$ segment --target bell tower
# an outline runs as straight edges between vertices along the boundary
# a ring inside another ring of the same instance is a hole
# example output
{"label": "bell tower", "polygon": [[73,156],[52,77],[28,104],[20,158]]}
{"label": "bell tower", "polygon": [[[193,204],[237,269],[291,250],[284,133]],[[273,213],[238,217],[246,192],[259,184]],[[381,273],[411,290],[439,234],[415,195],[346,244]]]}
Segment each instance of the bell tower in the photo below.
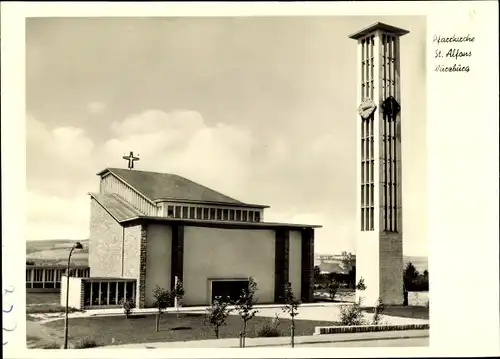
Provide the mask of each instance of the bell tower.
{"label": "bell tower", "polygon": [[356,298],[363,297],[363,306],[374,306],[379,298],[386,304],[403,304],[403,250],[401,156],[401,115],[400,56],[400,37],[408,33],[408,31],[382,23],[377,23],[348,37],[357,41],[357,98],[358,110],[356,115],[357,127],[357,200],[356,223],[357,228],[356,243],[356,280],[364,279],[366,290],[356,292]]}

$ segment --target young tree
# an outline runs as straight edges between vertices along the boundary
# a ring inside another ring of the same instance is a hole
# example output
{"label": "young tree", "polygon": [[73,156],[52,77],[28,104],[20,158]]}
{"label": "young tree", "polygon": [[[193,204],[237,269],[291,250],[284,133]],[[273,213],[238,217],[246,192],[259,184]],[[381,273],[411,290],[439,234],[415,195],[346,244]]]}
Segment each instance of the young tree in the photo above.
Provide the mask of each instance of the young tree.
{"label": "young tree", "polygon": [[220,297],[216,297],[212,303],[211,307],[208,308],[205,319],[205,324],[213,327],[216,339],[219,339],[219,331],[220,327],[226,324],[226,321],[232,310],[228,308],[230,302],[226,301],[222,301]]}
{"label": "young tree", "polygon": [[183,298],[185,292],[184,291],[183,284],[180,279],[179,280],[177,276],[174,288],[173,295],[175,299],[175,305],[177,312],[177,318],[179,318],[179,308],[182,302],[182,298]]}
{"label": "young tree", "polygon": [[153,293],[155,300],[154,305],[158,310],[158,312],[156,318],[156,331],[159,331],[160,323],[160,317],[162,314],[163,310],[165,310],[168,306],[171,301],[172,297],[172,293],[166,289],[162,288],[157,285],[153,291]]}
{"label": "young tree", "polygon": [[250,276],[247,288],[242,290],[240,297],[237,299],[235,307],[243,321],[242,336],[242,342],[243,348],[245,345],[245,340],[247,324],[256,314],[258,311],[254,309],[255,294],[257,290],[257,285],[253,278]]}
{"label": "young tree", "polygon": [[428,277],[429,274],[427,269],[423,271],[423,275],[424,277]]}
{"label": "young tree", "polygon": [[314,266],[314,278],[316,282],[320,279],[321,274],[321,270],[319,266]]}
{"label": "young tree", "polygon": [[328,290],[329,296],[331,301],[333,301],[338,290],[340,286],[338,282],[334,279],[331,279],[328,285]]}
{"label": "young tree", "polygon": [[301,304],[299,300],[295,299],[292,289],[291,283],[287,283],[285,286],[284,301],[284,306],[282,307],[282,311],[289,314],[292,322],[291,327],[291,343],[292,349],[294,346],[294,341],[295,325],[294,318],[299,314],[297,310],[300,304]]}
{"label": "young tree", "polygon": [[341,254],[342,257],[341,262],[341,267],[344,273],[347,274],[351,271],[353,266],[354,258],[353,254],[349,252],[343,251]]}
{"label": "young tree", "polygon": [[353,254],[349,252],[343,251],[341,255],[342,256],[341,263],[340,265],[343,273],[348,275],[349,279],[349,286],[351,289],[356,280],[355,277],[355,271],[353,274],[353,272],[355,268],[354,264],[355,264],[354,256]]}

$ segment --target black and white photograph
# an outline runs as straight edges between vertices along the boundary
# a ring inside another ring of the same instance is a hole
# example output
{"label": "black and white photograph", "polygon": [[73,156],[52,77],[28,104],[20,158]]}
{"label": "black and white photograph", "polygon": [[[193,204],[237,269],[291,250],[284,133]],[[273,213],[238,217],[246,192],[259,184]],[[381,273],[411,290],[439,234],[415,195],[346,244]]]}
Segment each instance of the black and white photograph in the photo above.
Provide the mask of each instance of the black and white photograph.
{"label": "black and white photograph", "polygon": [[425,17],[326,17],[86,18],[31,18],[26,21],[27,207],[26,285],[27,291],[27,345],[31,348],[84,348],[109,345],[121,348],[299,346],[427,346],[429,334],[429,301],[425,199],[426,183],[426,110]]}
{"label": "black and white photograph", "polygon": [[492,85],[498,66],[498,43],[485,36],[493,21],[487,15],[494,6],[438,5],[434,16],[430,8],[394,1],[394,11],[378,11],[375,3],[340,5],[329,10],[321,2],[276,4],[276,11],[248,4],[248,12],[223,4],[200,4],[197,10],[179,3],[105,4],[98,12],[93,4],[38,5],[52,11],[34,11],[36,5],[2,5],[2,218],[3,348],[7,357],[66,357],[69,349],[76,357],[155,357],[170,349],[169,357],[268,357],[473,355],[471,351],[493,355],[498,348],[498,294],[492,281],[498,273],[498,226],[489,228],[498,221],[498,145],[498,111],[490,108],[499,98]]}

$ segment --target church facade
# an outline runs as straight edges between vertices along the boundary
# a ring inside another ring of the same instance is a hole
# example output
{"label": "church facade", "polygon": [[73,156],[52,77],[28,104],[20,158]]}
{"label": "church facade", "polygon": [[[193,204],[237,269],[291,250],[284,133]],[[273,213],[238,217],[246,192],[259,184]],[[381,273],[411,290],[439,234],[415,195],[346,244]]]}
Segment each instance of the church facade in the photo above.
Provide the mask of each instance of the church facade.
{"label": "church facade", "polygon": [[182,177],[172,174],[112,168],[108,168],[100,172],[100,188],[98,193],[90,193],[91,205],[89,260],[91,277],[104,281],[114,279],[133,280],[133,298],[138,308],[152,307],[154,302],[153,291],[156,286],[171,290],[174,286],[176,279],[182,281],[185,292],[182,305],[189,306],[210,305],[215,296],[234,296],[252,277],[258,283],[257,302],[263,304],[281,302],[285,284],[289,282],[296,297],[304,302],[313,301],[314,229],[319,226],[264,222],[264,211],[268,206],[244,203]]}

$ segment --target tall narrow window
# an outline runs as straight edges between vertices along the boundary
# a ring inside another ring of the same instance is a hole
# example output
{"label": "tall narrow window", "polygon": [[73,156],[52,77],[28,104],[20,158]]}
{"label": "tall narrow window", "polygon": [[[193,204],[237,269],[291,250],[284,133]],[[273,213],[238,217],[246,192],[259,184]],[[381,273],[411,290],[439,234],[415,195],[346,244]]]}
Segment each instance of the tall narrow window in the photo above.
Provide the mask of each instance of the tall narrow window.
{"label": "tall narrow window", "polygon": [[202,213],[203,209],[201,207],[197,207],[196,209],[197,219],[202,219],[203,215],[202,217]]}
{"label": "tall narrow window", "polygon": [[223,212],[223,220],[229,220],[229,216],[228,209],[224,209]]}
{"label": "tall narrow window", "polygon": [[229,220],[234,221],[235,219],[235,210],[231,210],[233,209],[229,210]]}
{"label": "tall narrow window", "polygon": [[222,220],[222,209],[217,209],[217,220]]}
{"label": "tall narrow window", "polygon": [[174,207],[169,205],[167,211],[167,217],[171,218],[174,217]]}
{"label": "tall narrow window", "polygon": [[207,208],[203,208],[203,219],[208,220],[209,218],[209,209]]}
{"label": "tall narrow window", "polygon": [[210,220],[215,220],[216,218],[216,212],[215,208],[210,208]]}
{"label": "tall narrow window", "polygon": [[182,215],[181,210],[182,210],[181,206],[175,206],[175,218],[181,218],[181,213]]}
{"label": "tall narrow window", "polygon": [[254,221],[256,222],[260,222],[260,212],[258,211],[256,211],[254,217]]}
{"label": "tall narrow window", "polygon": [[189,217],[188,210],[189,212],[189,207],[185,206],[183,206],[182,213],[182,215],[183,213],[182,218],[187,218]]}
{"label": "tall narrow window", "polygon": [[242,221],[246,221],[244,222],[248,221],[248,211],[244,210],[242,212]]}
{"label": "tall narrow window", "polygon": [[196,217],[196,212],[195,214],[196,208],[194,207],[190,207],[190,211],[189,218],[191,219],[195,219]]}
{"label": "tall narrow window", "polygon": [[235,220],[237,221],[241,221],[241,210],[236,210],[235,215]]}

